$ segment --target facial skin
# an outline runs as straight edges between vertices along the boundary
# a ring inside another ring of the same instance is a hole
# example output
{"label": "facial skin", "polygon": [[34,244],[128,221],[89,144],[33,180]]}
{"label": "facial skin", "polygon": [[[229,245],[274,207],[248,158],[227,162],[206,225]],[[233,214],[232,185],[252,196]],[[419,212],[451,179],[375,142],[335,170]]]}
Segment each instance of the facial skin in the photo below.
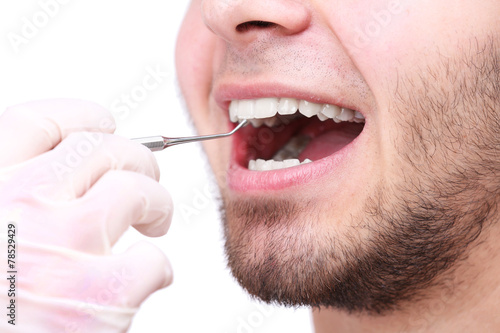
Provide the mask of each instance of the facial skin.
{"label": "facial skin", "polygon": [[[230,100],[264,97],[291,97],[344,106],[361,112],[366,119],[362,133],[329,164],[313,172],[297,172],[289,177],[276,177],[272,186],[241,187],[231,154],[234,138],[206,143],[205,149],[221,189],[228,261],[233,274],[248,292],[265,301],[288,305],[306,305],[314,307],[317,332],[325,332],[333,324],[339,332],[372,331],[451,331],[453,322],[460,330],[468,326],[457,324],[473,317],[484,325],[499,324],[489,301],[495,299],[498,273],[498,206],[500,199],[500,3],[494,0],[478,1],[402,1],[193,0],[179,36],[177,54],[178,75],[181,88],[196,126],[201,134],[229,131],[228,108]],[[437,303],[444,308],[439,313],[429,305]],[[276,141],[283,132],[276,129],[273,134]],[[473,301],[482,298],[480,306]]]}

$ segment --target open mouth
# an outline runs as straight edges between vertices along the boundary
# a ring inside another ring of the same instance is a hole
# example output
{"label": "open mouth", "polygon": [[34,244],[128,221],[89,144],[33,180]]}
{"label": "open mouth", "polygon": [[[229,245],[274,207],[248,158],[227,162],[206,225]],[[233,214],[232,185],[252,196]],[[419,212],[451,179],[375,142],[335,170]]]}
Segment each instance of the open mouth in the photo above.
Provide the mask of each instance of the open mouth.
{"label": "open mouth", "polygon": [[253,126],[247,126],[236,133],[238,146],[236,150],[236,161],[242,167],[252,171],[264,172],[291,168],[322,160],[337,153],[356,139],[363,131],[365,120],[364,116],[358,111],[329,104],[319,104],[292,98],[261,98],[248,100],[233,100],[229,106],[230,120],[235,123],[247,118]]}

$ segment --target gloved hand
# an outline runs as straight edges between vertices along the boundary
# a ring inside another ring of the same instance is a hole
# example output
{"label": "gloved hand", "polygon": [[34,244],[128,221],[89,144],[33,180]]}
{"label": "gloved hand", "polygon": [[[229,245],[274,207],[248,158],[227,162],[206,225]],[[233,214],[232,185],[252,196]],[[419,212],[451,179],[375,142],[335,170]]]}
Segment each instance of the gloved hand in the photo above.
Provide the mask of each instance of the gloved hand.
{"label": "gloved hand", "polygon": [[[148,149],[129,140],[112,135],[115,125],[109,112],[95,104],[74,100],[53,100],[29,103],[12,107],[0,116],[0,306],[0,332],[52,333],[57,332],[125,332],[141,302],[153,292],[170,284],[172,279],[171,269],[167,259],[159,249],[145,242],[134,245],[124,254],[111,254],[111,248],[127,228],[131,225],[147,236],[160,236],[167,232],[172,214],[172,202],[166,190],[158,184],[159,170],[154,157]],[[15,326],[9,323],[12,318],[12,300],[14,300]],[[9,296],[9,289],[14,291],[15,297]],[[8,249],[12,266],[8,266]]]}

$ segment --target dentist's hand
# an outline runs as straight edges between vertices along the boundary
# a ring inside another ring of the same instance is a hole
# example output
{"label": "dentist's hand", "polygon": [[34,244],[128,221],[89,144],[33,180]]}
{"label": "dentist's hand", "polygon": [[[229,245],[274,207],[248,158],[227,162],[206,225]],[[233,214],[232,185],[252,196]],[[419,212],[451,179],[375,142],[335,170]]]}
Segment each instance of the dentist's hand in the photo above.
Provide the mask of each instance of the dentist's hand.
{"label": "dentist's hand", "polygon": [[[147,236],[161,236],[168,231],[172,214],[172,202],[166,190],[158,184],[159,170],[154,157],[148,149],[129,140],[112,135],[115,125],[110,113],[98,105],[76,100],[51,100],[18,105],[7,110],[0,117],[0,304],[3,310],[0,325],[0,332],[125,332],[140,303],[153,292],[170,284],[172,277],[170,265],[160,250],[146,242],[137,244],[122,254],[112,254],[110,249],[128,227],[132,226]],[[15,245],[15,269],[7,267],[7,242],[13,238],[10,245]],[[5,314],[12,299],[15,299],[15,327],[7,322],[12,319]],[[15,270],[15,298],[7,296],[7,292],[12,286],[7,271]],[[16,232],[7,236],[8,226]]]}

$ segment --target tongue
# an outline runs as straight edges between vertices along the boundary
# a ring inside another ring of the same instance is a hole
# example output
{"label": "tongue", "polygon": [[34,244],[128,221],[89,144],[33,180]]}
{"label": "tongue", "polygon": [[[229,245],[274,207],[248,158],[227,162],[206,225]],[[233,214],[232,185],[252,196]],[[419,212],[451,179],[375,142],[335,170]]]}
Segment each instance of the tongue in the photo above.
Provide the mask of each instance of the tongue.
{"label": "tongue", "polygon": [[301,134],[311,136],[311,140],[299,156],[299,160],[302,161],[308,159],[315,161],[331,155],[342,149],[354,140],[361,132],[363,128],[363,124],[349,123],[332,124],[318,123],[315,122],[301,130]]}
{"label": "tongue", "polygon": [[315,161],[333,154],[340,150],[354,140],[357,136],[357,134],[332,131],[320,135],[309,142],[309,143],[299,156],[299,160],[302,161],[308,159]]}

